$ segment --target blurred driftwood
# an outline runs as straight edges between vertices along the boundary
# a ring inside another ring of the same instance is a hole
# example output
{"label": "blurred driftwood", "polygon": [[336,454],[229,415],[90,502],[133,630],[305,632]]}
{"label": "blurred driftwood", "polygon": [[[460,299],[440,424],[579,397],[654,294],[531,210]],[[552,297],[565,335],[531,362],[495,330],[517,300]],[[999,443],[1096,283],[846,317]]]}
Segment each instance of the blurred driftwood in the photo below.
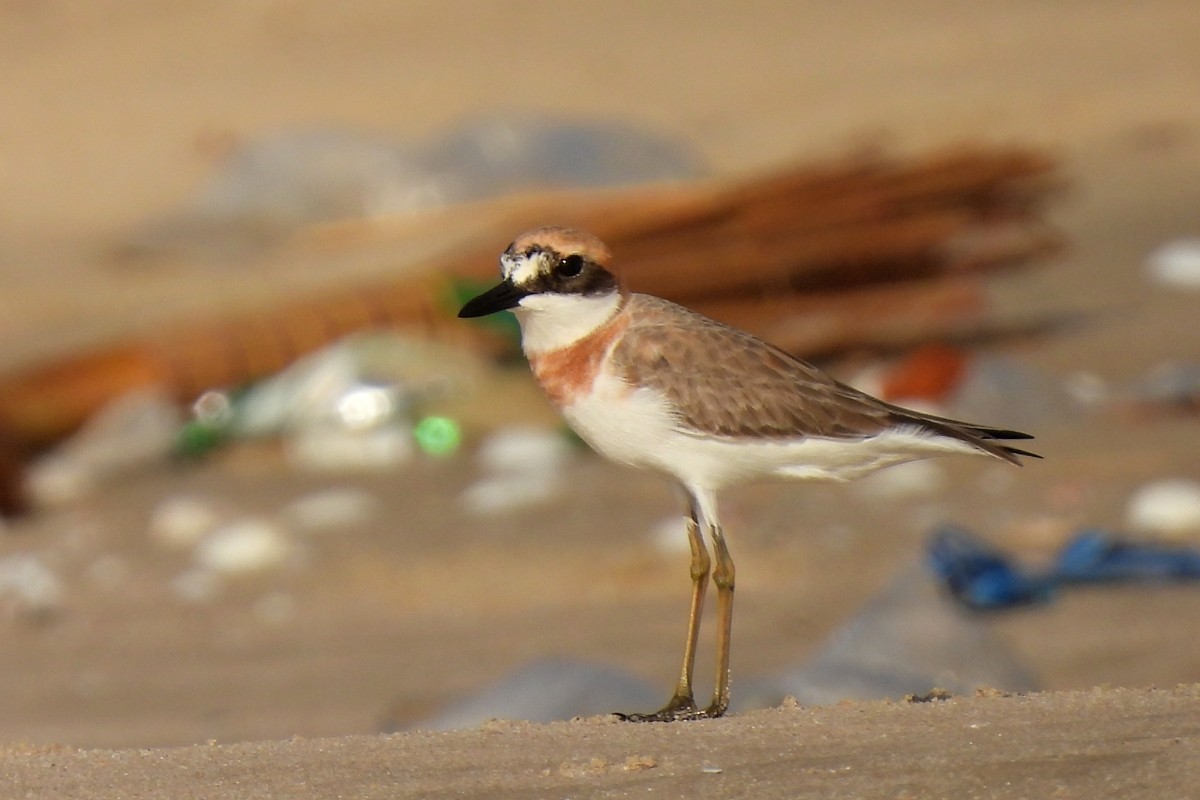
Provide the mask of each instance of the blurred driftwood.
{"label": "blurred driftwood", "polygon": [[789,166],[759,178],[724,184],[630,190],[565,204],[561,197],[514,199],[502,226],[418,276],[337,290],[240,317],[197,320],[0,378],[0,434],[22,452],[35,451],[70,433],[98,408],[130,390],[156,385],[186,403],[207,388],[243,383],[275,372],[296,358],[351,332],[384,325],[485,346],[490,334],[455,319],[450,285],[457,280],[495,281],[497,255],[522,228],[545,224],[566,224],[589,229],[610,244],[623,279],[633,290],[659,294],[756,333],[800,355],[830,354],[849,347],[894,346],[972,334],[992,328],[980,278],[985,272],[1033,263],[1061,246],[1060,236],[1042,219],[1043,206],[1057,184],[1053,160],[1035,151],[979,147],[913,159],[849,158],[839,163]]}

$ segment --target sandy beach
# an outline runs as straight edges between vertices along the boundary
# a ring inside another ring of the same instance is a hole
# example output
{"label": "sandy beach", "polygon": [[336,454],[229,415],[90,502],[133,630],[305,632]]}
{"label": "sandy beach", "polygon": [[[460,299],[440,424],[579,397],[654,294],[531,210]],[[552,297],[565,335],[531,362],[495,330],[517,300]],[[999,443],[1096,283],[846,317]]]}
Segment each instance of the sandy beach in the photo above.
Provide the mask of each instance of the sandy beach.
{"label": "sandy beach", "polygon": [[[210,797],[760,797],[1186,797],[1200,779],[1199,594],[1192,585],[1110,585],[1065,591],[1052,604],[987,616],[987,632],[1036,678],[1037,693],[985,692],[929,702],[877,701],[741,710],[721,720],[675,725],[625,725],[605,716],[544,724],[497,720],[450,733],[408,729],[526,665],[554,657],[610,666],[668,692],[682,638],[687,584],[685,550],[661,545],[652,533],[677,511],[669,486],[577,451],[562,466],[563,491],[507,514],[470,514],[461,500],[482,474],[473,458],[415,459],[391,471],[336,475],[288,470],[271,444],[235,448],[206,461],[135,470],[70,503],[3,524],[0,559],[32,553],[63,586],[44,614],[0,596],[0,795],[31,798]],[[137,230],[189,203],[230,144],[290,129],[363,131],[405,142],[430,141],[462,119],[497,113],[621,120],[686,144],[718,178],[738,178],[783,163],[875,148],[904,155],[962,142],[1032,145],[1059,157],[1067,186],[1050,213],[1071,244],[1052,264],[998,277],[991,298],[1001,312],[1070,318],[1050,334],[989,342],[976,352],[1055,386],[1131,386],[1164,363],[1198,363],[1200,293],[1149,279],[1146,257],[1166,242],[1200,235],[1200,9],[1194,2],[1104,3],[748,3],[700,12],[685,4],[558,3],[205,3],[9,2],[0,19],[0,367],[7,370],[181,319],[270,303],[291,292],[377,275],[387,261],[330,257],[303,237],[243,260],[173,256],[142,264],[113,257]],[[1012,402],[1010,423],[1030,429],[1045,460],[1020,469],[967,459],[938,461],[934,492],[890,493],[879,485],[760,485],[727,492],[722,505],[740,569],[733,666],[735,694],[808,658],[919,557],[932,526],[951,519],[1034,564],[1082,527],[1122,529],[1132,493],[1154,480],[1200,478],[1200,431],[1194,413],[1034,411]],[[369,500],[355,524],[305,536],[282,568],[233,577],[212,590],[180,583],[189,559],[148,534],[165,497],[205,497],[227,515],[286,521],[298,500],[335,488]],[[525,373],[489,367],[477,398],[493,422],[557,424]],[[456,231],[419,224],[396,269],[408,268]]]}

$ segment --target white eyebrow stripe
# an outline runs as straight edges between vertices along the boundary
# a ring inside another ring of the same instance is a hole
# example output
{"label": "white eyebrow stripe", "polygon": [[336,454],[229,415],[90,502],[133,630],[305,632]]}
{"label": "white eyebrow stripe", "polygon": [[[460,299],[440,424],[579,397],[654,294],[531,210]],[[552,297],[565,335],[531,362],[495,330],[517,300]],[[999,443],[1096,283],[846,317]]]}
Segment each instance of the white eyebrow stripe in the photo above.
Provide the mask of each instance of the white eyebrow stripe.
{"label": "white eyebrow stripe", "polygon": [[539,252],[529,255],[502,255],[501,260],[501,267],[504,278],[519,286],[530,284],[539,274],[542,270],[546,254]]}

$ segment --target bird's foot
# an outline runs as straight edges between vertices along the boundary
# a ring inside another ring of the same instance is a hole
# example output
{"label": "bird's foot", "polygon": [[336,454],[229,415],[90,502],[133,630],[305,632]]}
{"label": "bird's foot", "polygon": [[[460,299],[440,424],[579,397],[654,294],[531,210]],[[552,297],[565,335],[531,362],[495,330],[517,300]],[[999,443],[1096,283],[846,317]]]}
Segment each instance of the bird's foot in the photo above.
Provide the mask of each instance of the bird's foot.
{"label": "bird's foot", "polygon": [[698,708],[691,697],[677,695],[671,699],[666,706],[656,712],[648,713],[624,713],[616,712],[614,715],[623,721],[634,722],[671,722],[718,718],[724,714],[726,710],[724,705],[714,704],[704,709]]}

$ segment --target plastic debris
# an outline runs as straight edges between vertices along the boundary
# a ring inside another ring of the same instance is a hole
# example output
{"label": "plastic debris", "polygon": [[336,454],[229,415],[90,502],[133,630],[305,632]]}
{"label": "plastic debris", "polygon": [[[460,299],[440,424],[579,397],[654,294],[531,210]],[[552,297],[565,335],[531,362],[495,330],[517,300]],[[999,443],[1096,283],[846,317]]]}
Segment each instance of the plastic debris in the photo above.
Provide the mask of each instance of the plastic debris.
{"label": "plastic debris", "polygon": [[1170,538],[1178,538],[1200,534],[1200,483],[1184,479],[1168,479],[1144,485],[1134,493],[1127,506],[1126,519],[1130,528],[1140,533]]}
{"label": "plastic debris", "polygon": [[288,464],[301,469],[336,472],[361,471],[379,471],[392,469],[411,460],[414,453],[414,445],[411,432],[398,426],[384,427],[366,430],[347,430],[332,426],[318,426],[296,430],[286,438],[284,451]]}
{"label": "plastic debris", "polygon": [[431,412],[443,403],[473,390],[478,367],[470,358],[441,344],[378,332],[352,337],[301,359],[275,375],[238,392],[215,390],[205,393],[193,406],[194,419],[180,438],[184,451],[195,455],[230,439],[283,437],[287,459],[296,467],[321,470],[388,470],[411,459],[419,450],[437,458],[455,453],[461,441],[460,424],[452,417]]}
{"label": "plastic debris", "polygon": [[59,506],[71,503],[92,491],[107,478],[165,458],[172,452],[182,419],[180,412],[171,400],[157,391],[139,391],[122,396],[95,414],[82,429],[33,463],[27,475],[28,494],[36,505]]}
{"label": "plastic debris", "polygon": [[1063,387],[1069,397],[1077,404],[1084,407],[1095,407],[1101,405],[1110,399],[1112,391],[1105,379],[1095,373],[1083,371],[1077,371],[1066,376],[1063,380]]}
{"label": "plastic debris", "polygon": [[476,452],[476,460],[485,471],[496,474],[522,474],[534,472],[556,472],[567,464],[576,454],[569,440],[559,431],[544,427],[514,426],[501,429],[488,436],[479,446]]}
{"label": "plastic debris", "polygon": [[475,516],[487,516],[499,513],[506,513],[547,502],[560,492],[563,484],[560,478],[549,472],[534,471],[529,473],[489,476],[476,481],[461,494],[459,500],[466,511]]}
{"label": "plastic debris", "polygon": [[0,558],[0,606],[8,605],[16,616],[31,618],[42,618],[59,610],[65,598],[64,584],[55,572],[36,554],[22,553]]}
{"label": "plastic debris", "polygon": [[253,572],[279,567],[294,554],[294,546],[278,525],[267,520],[254,518],[244,518],[229,523],[209,533],[196,547],[193,554],[194,559],[199,566],[220,574],[236,574]]}
{"label": "plastic debris", "polygon": [[546,428],[528,427],[511,427],[495,432],[481,443],[476,454],[476,459],[486,474],[460,494],[460,502],[469,514],[480,516],[507,512],[546,502],[562,491],[564,483],[562,470],[574,455],[572,444],[560,433]]}
{"label": "plastic debris", "polygon": [[173,495],[161,500],[151,512],[147,528],[150,538],[157,543],[167,547],[180,549],[192,547],[221,523],[223,517],[211,502],[190,495]]}
{"label": "plastic debris", "polygon": [[1200,550],[1153,543],[1123,541],[1107,531],[1086,531],[1068,543],[1059,554],[1053,576],[1062,582],[1088,583],[1118,581],[1155,581],[1192,580],[1200,578]]}
{"label": "plastic debris", "polygon": [[974,610],[998,610],[1046,602],[1054,597],[1059,589],[1067,584],[1110,582],[1156,582],[1200,579],[1200,549],[1124,539],[1110,532],[1099,530],[1084,530],[1066,544],[1049,567],[1035,570],[1019,567],[1014,561],[960,528],[944,528],[931,537],[928,553],[931,569],[953,597]]}
{"label": "plastic debris", "polygon": [[413,434],[418,446],[425,454],[437,457],[448,456],[457,452],[462,440],[462,431],[457,421],[448,417],[435,415],[426,417],[418,421],[414,427]]}
{"label": "plastic debris", "polygon": [[1183,238],[1166,243],[1150,253],[1146,261],[1146,267],[1152,279],[1161,285],[1192,289],[1200,288],[1200,238]]}
{"label": "plastic debris", "polygon": [[[785,164],[759,177],[715,186],[709,181],[599,196],[581,206],[577,226],[602,231],[628,274],[638,274],[641,291],[686,302],[690,308],[746,330],[803,357],[818,357],[868,349],[898,349],[925,342],[1041,329],[1048,320],[1004,321],[989,313],[985,286],[978,273],[1040,261],[1060,247],[1063,239],[1043,217],[1057,164],[1048,155],[1024,149],[963,146],[913,159],[866,154],[817,164]],[[481,331],[468,331],[450,314],[449,282],[494,279],[495,246],[478,243],[512,236],[512,219],[503,214],[447,253],[412,253],[415,268],[386,281],[358,282],[232,316],[224,314],[184,325],[173,322],[91,352],[67,354],[0,377],[4,429],[17,443],[39,450],[68,435],[108,400],[136,387],[163,386],[175,397],[193,396],[208,387],[195,385],[195,379],[219,373],[232,387],[263,378],[296,357],[291,344],[304,348],[387,323],[397,328],[469,341],[489,356],[499,349],[497,340]],[[544,220],[561,214],[561,194],[526,196],[511,209],[523,218]],[[366,255],[361,237],[339,237],[334,247],[356,262]],[[47,403],[46,399],[84,383],[91,388],[73,404]],[[201,449],[218,431],[189,428],[182,440]],[[216,246],[220,237],[202,225],[192,232],[201,247]],[[373,242],[380,225],[355,226]],[[764,285],[790,289],[763,295]],[[796,230],[797,217],[810,223]]]}
{"label": "plastic debris", "polygon": [[1031,575],[1017,568],[1008,557],[961,529],[947,527],[936,532],[927,545],[929,564],[933,573],[945,586],[951,595],[969,608],[980,610],[991,610],[1047,602],[1053,595],[1059,582],[1045,574]]}
{"label": "plastic debris", "polygon": [[282,510],[282,515],[291,525],[303,530],[314,532],[336,531],[345,530],[364,525],[378,514],[380,506],[378,498],[367,490],[351,487],[336,487],[310,493],[289,502]]}
{"label": "plastic debris", "polygon": [[170,582],[171,593],[187,603],[205,603],[216,599],[223,590],[226,578],[305,565],[309,553],[302,535],[345,531],[367,524],[379,511],[379,499],[370,491],[356,487],[333,487],[314,491],[292,499],[273,512],[252,516],[239,508],[184,494],[168,497],[154,507],[147,524],[147,535],[154,542],[167,550],[182,551],[190,564]]}
{"label": "plastic debris", "polygon": [[[364,388],[355,351],[356,340],[347,340],[299,359],[284,370],[221,403],[210,399],[205,405],[212,421],[227,425],[232,435],[243,437],[271,436],[321,425],[332,426],[342,425],[354,429],[363,429],[363,408],[346,399]],[[385,399],[387,413],[396,410],[391,401]],[[377,408],[373,422],[378,422],[385,414]],[[374,405],[381,405],[380,398],[377,394]],[[373,392],[383,387],[371,385]]]}
{"label": "plastic debris", "polygon": [[293,561],[300,551],[286,522],[314,530],[324,525],[335,525],[355,512],[351,507],[359,497],[341,498],[332,489],[326,498],[317,493],[306,503],[286,505],[279,517],[246,516],[239,511],[195,496],[182,494],[167,497],[154,508],[147,523],[147,535],[153,542],[166,549],[185,552],[192,565],[170,581],[170,590],[180,599],[190,603],[204,603],[213,601],[222,591],[224,577],[268,571]]}

